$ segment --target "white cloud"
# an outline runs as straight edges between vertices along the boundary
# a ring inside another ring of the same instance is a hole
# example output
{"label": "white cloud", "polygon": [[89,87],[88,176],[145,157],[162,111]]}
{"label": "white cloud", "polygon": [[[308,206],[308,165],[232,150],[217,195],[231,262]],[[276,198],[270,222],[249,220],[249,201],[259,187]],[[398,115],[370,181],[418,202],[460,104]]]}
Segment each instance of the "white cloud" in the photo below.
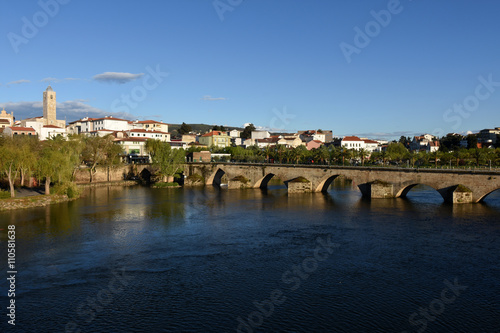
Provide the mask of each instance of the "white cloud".
{"label": "white cloud", "polygon": [[221,97],[211,97],[210,95],[206,95],[200,100],[209,101],[215,101],[222,100],[226,100],[229,98]]}
{"label": "white cloud", "polygon": [[144,75],[144,73],[134,74],[130,73],[116,72],[104,72],[106,73],[99,74],[94,76],[93,79],[99,82],[111,83],[115,83],[122,84],[136,80],[140,78]]}
{"label": "white cloud", "polygon": [[375,132],[355,133],[351,133],[343,135],[339,135],[339,137],[348,136],[354,135],[355,136],[366,138],[384,139],[387,140],[397,139],[398,140],[401,136],[410,137],[421,135],[424,133],[408,131],[397,131],[395,132]]}
{"label": "white cloud", "polygon": [[41,80],[39,81],[43,82],[58,83],[64,81],[71,81],[80,80],[82,79],[76,78],[67,78],[61,79],[50,77],[48,77]]}
{"label": "white cloud", "polygon": [[12,81],[6,84],[6,86],[14,85],[19,84],[25,83],[29,83],[31,82],[30,80],[22,79],[20,80]]}
{"label": "white cloud", "polygon": [[[86,104],[84,100],[75,100],[71,101],[68,101],[57,103],[57,119],[65,119],[69,122],[85,117],[93,117],[98,118],[111,115],[118,118],[131,119],[136,119],[135,115],[125,112],[112,112],[100,109],[87,104]],[[4,107],[7,112],[14,112],[15,120],[20,120],[33,117],[42,116],[43,114],[43,103],[39,101],[34,102],[24,101],[22,102],[9,102],[0,104],[0,108]]]}

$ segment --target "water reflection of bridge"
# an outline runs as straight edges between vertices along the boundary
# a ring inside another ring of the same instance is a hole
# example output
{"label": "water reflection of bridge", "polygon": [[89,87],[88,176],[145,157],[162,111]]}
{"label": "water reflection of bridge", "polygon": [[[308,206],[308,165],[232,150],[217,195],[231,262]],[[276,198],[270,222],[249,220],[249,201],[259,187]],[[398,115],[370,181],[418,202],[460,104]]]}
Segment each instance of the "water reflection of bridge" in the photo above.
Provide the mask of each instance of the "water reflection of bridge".
{"label": "water reflection of bridge", "polygon": [[405,197],[414,186],[422,184],[432,187],[439,192],[446,202],[457,203],[481,202],[487,195],[500,188],[500,172],[490,171],[454,170],[418,169],[370,167],[351,167],[316,165],[257,164],[227,163],[189,163],[184,166],[184,173],[186,177],[186,185],[202,184],[220,186],[224,176],[227,180],[229,189],[244,188],[266,188],[270,180],[276,177],[285,183],[289,193],[302,192],[324,192],[337,177],[344,177],[352,180],[358,186],[364,197],[377,198],[384,198]]}

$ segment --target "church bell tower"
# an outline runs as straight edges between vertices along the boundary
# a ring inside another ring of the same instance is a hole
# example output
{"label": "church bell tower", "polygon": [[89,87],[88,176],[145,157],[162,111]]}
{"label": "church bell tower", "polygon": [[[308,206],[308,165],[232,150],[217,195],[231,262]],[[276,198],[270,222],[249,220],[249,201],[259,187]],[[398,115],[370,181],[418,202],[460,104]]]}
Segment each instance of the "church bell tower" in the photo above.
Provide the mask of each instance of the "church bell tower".
{"label": "church bell tower", "polygon": [[43,92],[43,114],[44,124],[47,125],[56,125],[57,121],[56,120],[56,91],[55,93],[50,85],[45,89],[47,90]]}

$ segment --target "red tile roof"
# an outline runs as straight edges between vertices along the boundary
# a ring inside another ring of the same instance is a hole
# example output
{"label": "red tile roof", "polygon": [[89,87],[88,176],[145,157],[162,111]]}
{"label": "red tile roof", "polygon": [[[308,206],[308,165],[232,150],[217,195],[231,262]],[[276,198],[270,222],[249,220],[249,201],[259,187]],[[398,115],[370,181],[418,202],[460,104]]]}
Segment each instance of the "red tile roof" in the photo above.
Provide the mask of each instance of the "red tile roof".
{"label": "red tile roof", "polygon": [[135,123],[144,124],[158,124],[169,125],[165,123],[152,120],[145,120],[143,121],[138,121]]}
{"label": "red tile roof", "polygon": [[127,121],[128,123],[128,120],[117,118],[110,116],[109,117],[97,118],[90,118],[88,119],[93,121],[104,120],[108,120],[123,121]]}
{"label": "red tile roof", "polygon": [[268,138],[260,139],[255,139],[256,142],[265,143],[275,143],[280,140],[279,137],[272,137]]}
{"label": "red tile roof", "polygon": [[167,132],[166,132],[150,130],[140,129],[133,129],[131,130],[130,131],[130,132],[137,133],[149,133],[166,134],[171,134]]}
{"label": "red tile roof", "polygon": [[371,140],[367,139],[369,140],[364,140],[365,143],[376,144],[378,144],[378,142],[373,140]]}
{"label": "red tile roof", "polygon": [[364,141],[359,138],[360,137],[355,136],[347,136],[343,138],[342,141]]}
{"label": "red tile roof", "polygon": [[216,135],[223,135],[221,134],[222,132],[220,131],[214,131],[207,133],[201,136],[204,137],[208,137]]}
{"label": "red tile roof", "polygon": [[10,124],[10,121],[7,119],[0,119],[0,123],[6,123]]}
{"label": "red tile roof", "polygon": [[140,142],[138,141],[142,142],[147,140],[147,138],[141,138],[137,137],[139,138],[120,138],[115,141],[131,142],[135,141],[138,142]]}
{"label": "red tile roof", "polygon": [[[92,122],[96,120],[108,119],[111,117],[105,118],[93,118],[87,117],[89,118],[83,119],[83,118],[69,123],[69,124],[73,124],[79,122],[90,122],[88,121]],[[118,118],[114,118],[115,120]]]}
{"label": "red tile roof", "polygon": [[13,130],[11,131],[30,131],[35,132],[35,130],[33,128],[29,127],[9,127]]}
{"label": "red tile roof", "polygon": [[61,129],[63,128],[53,125],[46,125],[42,127],[45,128],[56,128]]}

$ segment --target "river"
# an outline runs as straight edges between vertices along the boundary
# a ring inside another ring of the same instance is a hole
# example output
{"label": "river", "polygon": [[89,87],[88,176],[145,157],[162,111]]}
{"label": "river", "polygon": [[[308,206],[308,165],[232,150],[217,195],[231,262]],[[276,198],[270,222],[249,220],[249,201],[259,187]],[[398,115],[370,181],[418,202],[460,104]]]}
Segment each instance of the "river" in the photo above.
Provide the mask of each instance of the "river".
{"label": "river", "polygon": [[0,284],[2,313],[0,332],[380,332],[500,332],[500,191],[493,192],[482,204],[445,205],[438,193],[428,188],[414,188],[407,199],[363,199],[357,189],[349,185],[337,184],[326,194],[287,194],[283,186],[272,186],[267,190],[232,190],[211,188],[151,189],[143,186],[91,188],[80,200],[45,207],[0,213],[1,244],[0,267],[7,276],[7,228],[13,223],[16,227],[16,327],[7,324],[8,286],[5,277]]}

